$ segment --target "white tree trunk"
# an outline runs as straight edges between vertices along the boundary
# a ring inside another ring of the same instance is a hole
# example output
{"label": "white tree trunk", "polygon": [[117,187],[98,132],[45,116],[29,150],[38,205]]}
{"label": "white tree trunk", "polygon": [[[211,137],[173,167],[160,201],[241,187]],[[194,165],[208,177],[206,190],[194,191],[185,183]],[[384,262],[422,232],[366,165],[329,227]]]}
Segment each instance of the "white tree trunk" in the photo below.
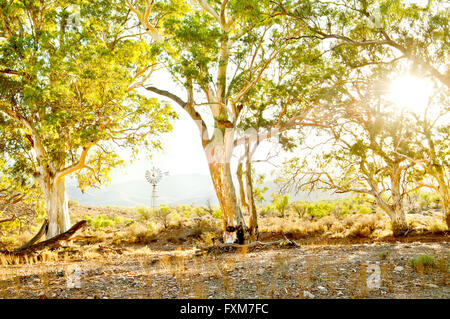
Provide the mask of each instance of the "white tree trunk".
{"label": "white tree trunk", "polygon": [[209,166],[211,176],[223,215],[223,238],[225,243],[244,243],[245,221],[238,203],[234,185],[232,179],[232,175],[230,167],[230,161],[234,135],[232,130],[227,130],[224,136],[220,136],[205,147],[205,151]]}
{"label": "white tree trunk", "polygon": [[44,192],[45,199],[46,203],[46,208],[49,224],[47,236],[47,240],[70,229],[70,217],[68,207],[68,203],[65,188],[65,181],[63,177],[56,185],[54,180],[50,180],[46,185]]}
{"label": "white tree trunk", "polygon": [[392,205],[390,205],[390,212],[387,212],[391,219],[393,235],[396,237],[405,234],[408,229],[408,227],[403,206],[403,198],[401,194],[401,186],[400,188],[402,170],[397,162],[392,168],[390,179],[391,181],[391,187]]}
{"label": "white tree trunk", "polygon": [[439,188],[438,186],[441,202],[441,204],[444,221],[445,221],[448,229],[450,230],[450,193],[448,185],[446,182],[445,176],[442,169],[435,176],[436,179],[439,185]]}
{"label": "white tree trunk", "polygon": [[401,210],[392,211],[391,215],[390,213],[389,215],[391,219],[392,227],[393,234],[395,237],[403,235],[408,230],[408,226],[406,220],[405,214],[402,208]]}
{"label": "white tree trunk", "polygon": [[441,204],[443,216],[447,226],[448,230],[450,230],[450,199],[448,193],[441,193]]}
{"label": "white tree trunk", "polygon": [[[256,207],[253,194],[253,188],[251,174],[251,162],[248,154],[247,156],[246,163],[246,189],[248,201],[249,213],[249,233],[251,240],[258,240],[259,238],[258,222],[257,213]],[[248,143],[247,146],[248,149]]]}

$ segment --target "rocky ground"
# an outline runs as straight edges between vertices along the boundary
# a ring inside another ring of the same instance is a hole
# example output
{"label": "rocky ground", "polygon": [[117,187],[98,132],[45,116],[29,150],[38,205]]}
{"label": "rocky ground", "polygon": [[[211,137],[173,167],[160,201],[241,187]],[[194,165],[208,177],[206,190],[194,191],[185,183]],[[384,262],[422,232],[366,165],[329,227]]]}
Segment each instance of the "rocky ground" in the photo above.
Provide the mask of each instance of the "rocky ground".
{"label": "rocky ground", "polygon": [[[449,237],[445,236],[441,241],[377,242],[361,244],[342,244],[326,245],[310,244],[297,247],[280,247],[251,250],[246,249],[213,255],[201,254],[194,248],[186,248],[158,250],[148,246],[130,248],[110,248],[100,244],[90,247],[89,253],[79,254],[76,246],[47,255],[43,255],[43,260],[11,265],[0,266],[0,298],[439,298],[450,299],[450,287],[448,283],[448,264],[450,249]],[[435,262],[433,266],[413,268],[411,258],[427,254]],[[51,259],[56,255],[58,260]]]}

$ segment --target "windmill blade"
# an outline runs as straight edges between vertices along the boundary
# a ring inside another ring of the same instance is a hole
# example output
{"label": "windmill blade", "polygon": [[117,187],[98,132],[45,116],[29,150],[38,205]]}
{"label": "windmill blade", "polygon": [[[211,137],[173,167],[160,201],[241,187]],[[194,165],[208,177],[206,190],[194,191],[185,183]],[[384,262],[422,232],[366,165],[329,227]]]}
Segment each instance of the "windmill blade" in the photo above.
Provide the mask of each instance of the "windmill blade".
{"label": "windmill blade", "polygon": [[168,172],[164,172],[160,169],[154,166],[153,166],[149,172],[147,169],[145,176],[147,180],[147,181],[153,185],[155,185],[160,182],[163,176],[167,176],[168,174]]}
{"label": "windmill blade", "polygon": [[150,171],[147,170],[145,174],[145,176],[147,180],[149,183],[153,183],[153,181]]}

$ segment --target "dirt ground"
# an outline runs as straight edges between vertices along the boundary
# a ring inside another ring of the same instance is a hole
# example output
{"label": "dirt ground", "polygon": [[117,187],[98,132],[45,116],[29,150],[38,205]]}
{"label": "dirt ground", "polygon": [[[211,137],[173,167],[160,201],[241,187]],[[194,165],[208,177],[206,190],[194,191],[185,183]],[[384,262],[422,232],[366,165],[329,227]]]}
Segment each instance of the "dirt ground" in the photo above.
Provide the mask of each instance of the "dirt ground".
{"label": "dirt ground", "polygon": [[[300,243],[300,247],[284,247],[245,249],[219,254],[200,254],[195,248],[158,247],[151,246],[116,248],[101,244],[90,245],[89,250],[75,243],[72,247],[59,249],[48,255],[41,255],[41,260],[16,265],[0,266],[0,298],[216,298],[439,298],[450,299],[450,288],[448,280],[448,265],[450,249],[450,239],[447,235],[439,238],[420,238],[398,241],[382,241],[362,243],[335,243],[324,245],[313,243]],[[422,255],[431,256],[439,266],[413,268],[410,259]],[[59,260],[51,260],[55,255]],[[86,253],[80,254],[82,248]]]}

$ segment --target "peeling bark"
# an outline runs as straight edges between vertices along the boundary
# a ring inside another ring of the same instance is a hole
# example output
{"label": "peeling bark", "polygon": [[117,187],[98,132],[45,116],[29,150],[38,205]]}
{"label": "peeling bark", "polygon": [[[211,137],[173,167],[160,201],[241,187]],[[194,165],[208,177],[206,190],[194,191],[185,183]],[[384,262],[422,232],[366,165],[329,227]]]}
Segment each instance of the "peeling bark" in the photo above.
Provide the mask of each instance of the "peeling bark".
{"label": "peeling bark", "polygon": [[403,210],[399,210],[401,211],[394,211],[389,215],[391,219],[393,235],[395,237],[401,236],[405,234],[408,230],[409,229],[406,220],[405,215]]}
{"label": "peeling bark", "polygon": [[450,230],[450,200],[448,192],[444,193],[446,194],[441,194],[441,204],[443,216],[444,218],[448,229]]}
{"label": "peeling bark", "polygon": [[47,176],[47,178],[43,178],[41,182],[41,187],[43,191],[46,204],[47,217],[49,222],[47,234],[47,239],[48,239],[65,232],[70,228],[70,218],[66,193],[65,188],[65,181],[64,177],[57,179]]}
{"label": "peeling bark", "polygon": [[391,182],[391,187],[392,205],[390,205],[388,214],[391,219],[393,235],[396,237],[405,234],[408,228],[402,202],[403,198],[401,194],[401,190],[400,186],[402,169],[400,167],[398,163],[394,163],[392,169],[390,176]]}
{"label": "peeling bark", "polygon": [[224,243],[235,243],[242,244],[244,241],[244,236],[243,232],[245,228],[245,222],[242,213],[238,204],[233,183],[231,177],[231,172],[229,164],[220,164],[210,163],[209,167],[212,179],[223,215]]}
{"label": "peeling bark", "polygon": [[246,197],[244,188],[242,163],[240,162],[239,162],[237,167],[237,171],[236,173],[239,185],[240,195],[241,206],[247,210],[249,212],[250,210],[246,200]]}
{"label": "peeling bark", "polygon": [[259,239],[258,222],[257,217],[257,212],[255,203],[253,195],[253,188],[251,174],[251,159],[249,149],[250,147],[248,139],[245,146],[246,156],[246,169],[245,173],[246,181],[246,189],[248,201],[249,217],[249,234],[252,241]]}
{"label": "peeling bark", "polygon": [[245,221],[238,203],[234,185],[232,179],[232,175],[230,167],[230,161],[234,132],[230,130],[224,134],[223,140],[212,142],[205,146],[205,152],[208,160],[211,177],[223,214],[223,229],[224,233],[223,238],[225,243],[236,243],[240,244],[244,243]]}
{"label": "peeling bark", "polygon": [[437,155],[435,142],[432,137],[433,136],[430,127],[424,129],[424,134],[429,145],[429,149],[427,151],[428,155],[432,161],[432,165],[425,165],[424,168],[427,173],[434,177],[438,184],[438,191],[440,195],[443,217],[446,223],[448,229],[450,230],[450,191],[449,187],[448,178],[446,178],[445,169],[441,163],[441,161]]}
{"label": "peeling bark", "polygon": [[438,187],[439,192],[441,201],[441,205],[442,209],[443,217],[446,223],[448,229],[450,230],[450,195],[449,188],[445,182],[445,180],[442,168],[441,169],[435,176],[439,186]]}
{"label": "peeling bark", "polygon": [[447,229],[450,230],[450,209],[447,205],[446,210],[447,211],[444,211],[446,221]]}

